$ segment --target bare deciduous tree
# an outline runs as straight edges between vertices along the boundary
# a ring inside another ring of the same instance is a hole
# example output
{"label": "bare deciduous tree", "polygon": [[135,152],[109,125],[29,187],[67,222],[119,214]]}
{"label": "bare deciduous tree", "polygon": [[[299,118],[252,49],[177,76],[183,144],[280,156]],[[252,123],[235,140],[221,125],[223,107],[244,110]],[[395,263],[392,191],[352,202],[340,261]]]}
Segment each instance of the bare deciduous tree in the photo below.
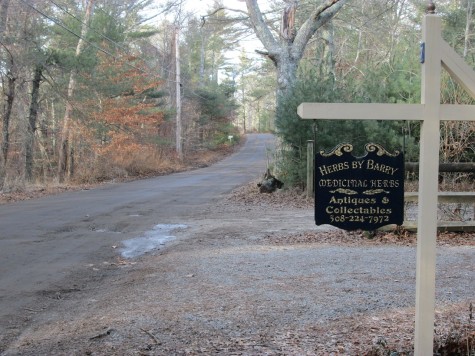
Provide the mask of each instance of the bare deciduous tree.
{"label": "bare deciduous tree", "polygon": [[[71,121],[71,114],[73,109],[72,100],[76,84],[77,71],[73,69],[70,74],[65,112],[63,120],[63,126],[61,136],[61,141],[59,149],[58,176],[60,182],[64,180],[67,173],[71,174],[71,170],[73,166],[72,148],[71,146],[72,142]],[[84,39],[88,30],[88,26],[94,7],[94,0],[88,0],[85,12],[85,17],[82,25],[81,34],[76,49],[76,58],[80,55],[85,45]]]}
{"label": "bare deciduous tree", "polygon": [[284,11],[281,32],[279,36],[272,32],[263,15],[256,0],[245,0],[251,24],[257,36],[267,51],[259,53],[264,55],[271,59],[275,66],[277,71],[277,90],[278,98],[287,93],[294,85],[296,78],[298,65],[304,54],[305,49],[312,36],[323,26],[331,20],[348,0],[325,0],[313,10],[302,25],[297,29],[295,25],[295,20],[297,5],[296,1],[290,4]]}
{"label": "bare deciduous tree", "polygon": [[14,60],[13,56],[8,47],[8,39],[7,28],[9,4],[10,0],[0,0],[0,45],[2,49],[0,53],[4,53],[5,61],[5,76],[2,75],[2,80],[3,94],[6,98],[5,104],[2,117],[2,136],[0,162],[0,189],[2,189],[4,185],[4,181],[6,173],[6,168],[10,143],[9,132],[12,112],[15,95],[16,81]]}

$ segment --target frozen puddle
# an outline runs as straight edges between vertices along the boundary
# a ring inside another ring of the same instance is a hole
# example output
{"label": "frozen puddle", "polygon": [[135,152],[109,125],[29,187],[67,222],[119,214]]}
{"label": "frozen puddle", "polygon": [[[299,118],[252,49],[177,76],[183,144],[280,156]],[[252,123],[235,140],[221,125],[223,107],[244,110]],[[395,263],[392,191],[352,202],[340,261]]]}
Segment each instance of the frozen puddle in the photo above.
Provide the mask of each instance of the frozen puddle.
{"label": "frozen puddle", "polygon": [[127,258],[134,258],[156,249],[165,244],[166,242],[176,237],[170,234],[175,230],[187,228],[187,225],[179,224],[158,224],[151,231],[146,232],[144,236],[122,241],[124,248],[120,249],[122,257]]}

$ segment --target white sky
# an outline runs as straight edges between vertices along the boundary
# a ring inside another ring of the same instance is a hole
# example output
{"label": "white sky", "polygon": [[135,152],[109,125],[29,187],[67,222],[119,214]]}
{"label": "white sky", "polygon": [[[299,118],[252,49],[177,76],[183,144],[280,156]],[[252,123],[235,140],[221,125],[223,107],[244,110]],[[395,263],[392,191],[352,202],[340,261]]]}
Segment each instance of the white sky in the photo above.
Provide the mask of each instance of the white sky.
{"label": "white sky", "polygon": [[[214,0],[186,0],[184,3],[184,9],[192,13],[197,17],[207,14],[212,7]],[[255,55],[254,49],[263,49],[263,47],[259,40],[254,36],[247,39],[243,39],[241,42],[241,46],[250,57]],[[226,8],[239,10],[246,11],[246,6],[244,0],[222,0],[223,4]],[[258,3],[262,11],[266,10],[271,2],[271,0],[259,0]],[[156,5],[164,4],[168,1],[166,0],[155,0]]]}
{"label": "white sky", "polygon": [[[226,57],[233,63],[239,63],[239,58],[243,51],[250,58],[261,58],[255,51],[257,49],[264,50],[264,48],[260,41],[256,38],[255,34],[241,40],[239,45],[236,50],[227,52]],[[206,15],[213,6],[214,0],[186,0],[183,4],[183,9],[187,12],[191,12],[195,17],[199,18],[204,15]],[[243,11],[247,11],[244,0],[222,0],[224,7]],[[169,0],[155,0],[155,6],[150,9],[149,13],[153,16],[154,13],[158,13],[160,5],[166,4]],[[268,10],[271,0],[258,0],[258,3],[262,11]],[[157,21],[156,17],[151,21]],[[239,12],[235,14],[239,17]],[[231,16],[233,12],[229,12]],[[170,21],[174,21],[173,17]]]}
{"label": "white sky", "polygon": [[[230,54],[231,57],[238,57],[243,49],[249,57],[256,57],[260,56],[254,52],[255,49],[259,49],[263,50],[264,48],[259,40],[254,36],[241,40],[240,48]],[[214,2],[213,0],[188,0],[186,6],[188,7],[199,16],[206,14],[208,9],[211,8]],[[222,0],[223,4],[226,8],[239,10],[248,12],[244,0]],[[263,12],[266,10],[271,0],[261,0],[257,2]],[[236,15],[240,15],[237,12]],[[229,13],[232,15],[232,12]]]}
{"label": "white sky", "polygon": [[[187,9],[188,7],[193,10],[197,10],[200,16],[202,11],[203,15],[209,7],[211,7],[214,1],[212,0],[188,0],[186,5]],[[246,8],[244,0],[223,0],[223,2],[224,6],[229,8],[242,10],[246,10]],[[268,0],[264,1],[260,1],[265,4]]]}

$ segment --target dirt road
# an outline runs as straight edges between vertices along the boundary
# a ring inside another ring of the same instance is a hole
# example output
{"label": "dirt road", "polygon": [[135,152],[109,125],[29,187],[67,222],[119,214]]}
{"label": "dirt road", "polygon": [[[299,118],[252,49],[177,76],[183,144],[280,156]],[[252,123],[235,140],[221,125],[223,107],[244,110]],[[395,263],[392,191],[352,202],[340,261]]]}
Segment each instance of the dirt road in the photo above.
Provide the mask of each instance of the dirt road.
{"label": "dirt road", "polygon": [[[294,207],[284,198],[282,204],[245,203],[224,197],[231,188],[259,175],[265,167],[264,146],[271,136],[249,136],[249,142],[238,154],[208,169],[90,191],[63,195],[26,203],[24,212],[31,211],[32,218],[18,216],[23,204],[14,204],[11,212],[2,206],[0,214],[2,236],[1,243],[0,355],[297,355],[360,354],[374,346],[396,350],[410,351],[415,294],[415,245],[333,243],[328,237],[342,232],[328,227],[318,228],[313,224],[313,209]],[[439,246],[437,272],[437,333],[441,335],[468,315],[469,302],[473,302],[475,279],[475,246]],[[164,245],[145,254],[136,253],[137,243],[127,247],[126,241],[150,241],[157,233]],[[14,217],[23,230],[18,232],[3,220]]]}
{"label": "dirt road", "polygon": [[38,294],[49,290],[71,272],[93,259],[95,254],[102,255],[104,250],[110,252],[110,246],[119,244],[122,240],[139,236],[161,222],[179,222],[201,209],[203,205],[215,201],[235,187],[263,173],[266,167],[266,149],[273,147],[273,136],[265,135],[249,135],[245,146],[236,154],[210,167],[193,171],[123,184],[111,184],[97,189],[66,193],[49,197],[0,206],[0,334],[4,335],[8,317],[32,302]]}

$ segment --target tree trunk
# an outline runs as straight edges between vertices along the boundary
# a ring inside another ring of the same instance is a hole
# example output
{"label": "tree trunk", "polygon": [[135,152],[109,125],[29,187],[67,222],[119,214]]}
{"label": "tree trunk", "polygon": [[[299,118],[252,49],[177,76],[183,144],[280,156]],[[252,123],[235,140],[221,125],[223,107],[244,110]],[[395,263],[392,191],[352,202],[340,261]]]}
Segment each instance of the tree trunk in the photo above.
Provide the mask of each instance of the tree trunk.
{"label": "tree trunk", "polygon": [[334,33],[334,29],[333,22],[329,21],[325,28],[325,40],[326,44],[325,49],[323,53],[323,58],[326,63],[326,67],[325,75],[329,77],[335,81],[336,80],[335,59],[335,52]]}
{"label": "tree trunk", "polygon": [[179,27],[176,27],[175,32],[175,59],[176,67],[175,65],[176,83],[176,101],[175,105],[176,109],[176,152],[178,156],[179,160],[183,160],[183,146],[182,129],[183,131],[181,112],[182,112],[181,93],[181,76],[179,39],[180,31]]}
{"label": "tree trunk", "polygon": [[0,38],[3,38],[6,31],[6,27],[8,15],[8,11],[10,0],[0,0]]}
{"label": "tree trunk", "polygon": [[40,152],[41,152],[42,160],[42,178],[43,182],[47,182],[48,177],[48,173],[49,171],[53,171],[51,165],[49,164],[49,160],[47,148],[46,148],[44,142],[43,144],[44,139],[42,130],[40,129],[41,130],[36,130],[35,135],[36,133],[36,138]]}
{"label": "tree trunk", "polygon": [[[13,65],[13,59],[11,53],[6,53],[10,60],[7,60],[7,81],[4,92],[7,99],[4,109],[4,113],[2,117],[2,140],[0,144],[1,148],[0,163],[0,190],[3,188],[6,171],[7,160],[9,148],[9,129],[15,93],[15,77],[12,71]],[[0,42],[5,45],[6,41],[5,42],[6,35],[9,4],[10,0],[0,0]],[[6,83],[2,83],[3,86]]]}
{"label": "tree trunk", "polygon": [[7,98],[4,114],[2,118],[2,157],[5,165],[7,160],[9,148],[9,130],[12,111],[13,107],[13,103],[15,98],[15,82],[16,78],[13,75],[10,70],[7,73],[7,85],[5,95]]}
{"label": "tree trunk", "polygon": [[290,55],[283,55],[276,65],[277,73],[277,103],[279,103],[279,99],[286,95],[294,86],[296,79],[297,72],[298,66],[300,59],[297,60]]}
{"label": "tree trunk", "polygon": [[[2,138],[1,149],[2,153],[1,157],[0,174],[0,189],[3,189],[7,166],[9,149],[10,145],[10,137],[9,132],[10,128],[10,124],[15,96],[15,92],[16,86],[15,84],[16,78],[11,69],[7,70],[7,85],[5,93],[6,97],[7,97],[5,110],[2,119]],[[13,58],[8,62],[13,68]]]}
{"label": "tree trunk", "polygon": [[[76,85],[77,70],[73,69],[71,72],[68,87],[66,104],[60,143],[59,148],[58,171],[58,178],[60,182],[64,181],[67,174],[72,174],[72,169],[71,164],[73,160],[71,156],[72,152],[73,152],[71,148],[72,144],[71,139],[72,139],[71,124],[71,114],[73,109],[72,102],[74,92]],[[85,16],[81,31],[81,35],[77,45],[75,54],[76,58],[80,55],[85,44],[83,38],[86,38],[90,18],[92,14],[94,6],[94,0],[88,0],[85,12]]]}
{"label": "tree trunk", "polygon": [[277,105],[279,105],[279,100],[290,92],[294,86],[297,75],[297,70],[299,63],[303,56],[306,47],[309,41],[316,31],[332,19],[341,8],[348,0],[325,0],[309,15],[307,19],[300,27],[297,32],[294,21],[296,8],[296,2],[285,9],[283,18],[280,38],[275,37],[265,20],[257,4],[257,0],[245,0],[251,24],[254,30],[256,35],[268,52],[257,52],[269,58],[275,64],[277,71]]}
{"label": "tree trunk", "polygon": [[200,30],[201,43],[200,52],[200,59],[199,78],[200,80],[199,85],[200,87],[204,87],[205,83],[204,77],[205,67],[205,54],[206,56],[205,49],[205,38],[202,27]]}
{"label": "tree trunk", "polygon": [[466,25],[464,37],[464,45],[463,58],[466,58],[468,54],[469,47],[470,41],[470,25],[472,20],[473,4],[473,0],[469,0],[467,1],[466,20]]}
{"label": "tree trunk", "polygon": [[29,116],[26,141],[25,148],[25,168],[26,180],[31,182],[33,179],[33,167],[34,145],[34,141],[37,122],[38,112],[38,105],[39,91],[42,77],[43,67],[41,64],[38,64],[35,69],[32,85],[31,98]]}

